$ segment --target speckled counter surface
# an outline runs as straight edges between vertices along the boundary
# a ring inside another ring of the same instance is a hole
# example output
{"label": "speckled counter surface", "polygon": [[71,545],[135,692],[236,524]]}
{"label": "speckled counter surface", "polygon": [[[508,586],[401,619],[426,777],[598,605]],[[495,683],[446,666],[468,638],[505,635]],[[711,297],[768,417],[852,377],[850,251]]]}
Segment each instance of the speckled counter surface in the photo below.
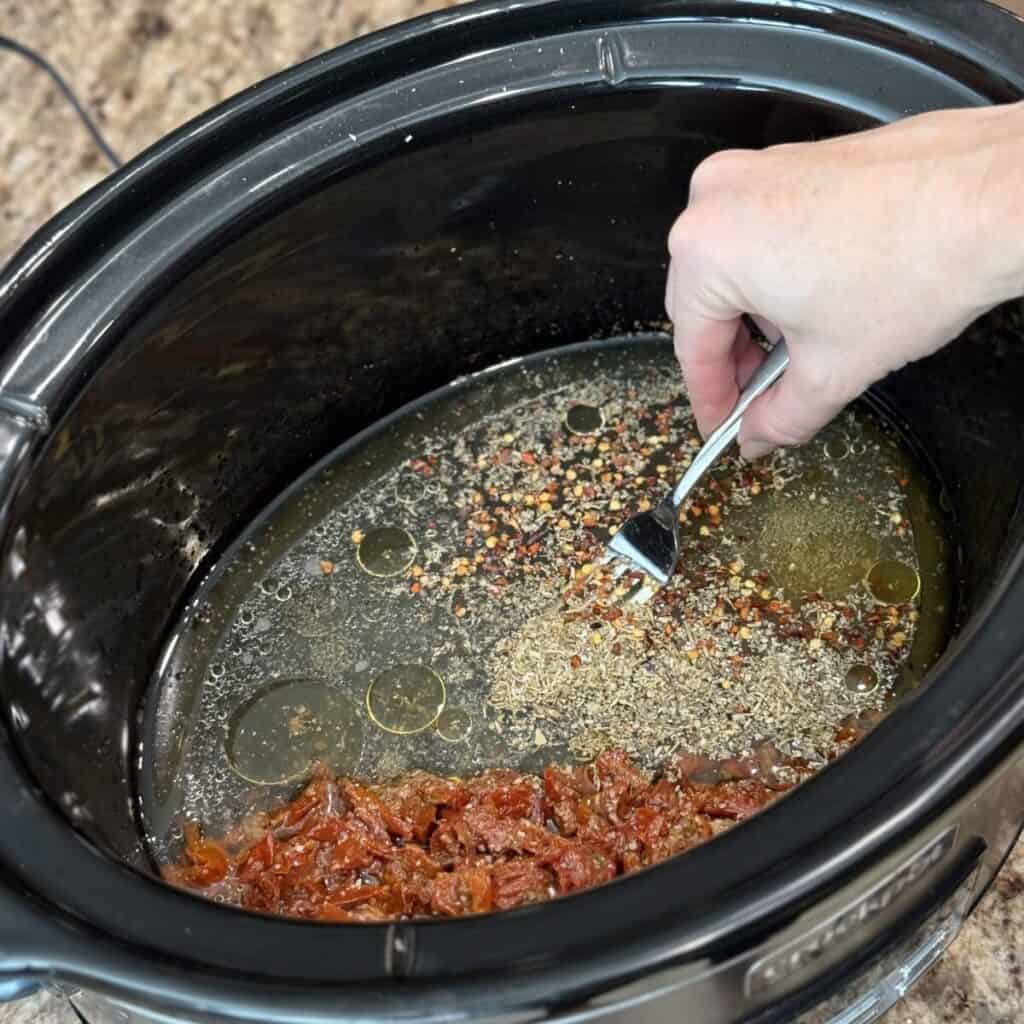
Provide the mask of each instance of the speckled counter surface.
{"label": "speckled counter surface", "polygon": [[[249,0],[31,0],[0,0],[0,32],[41,50],[59,68],[94,113],[115,150],[127,158],[194,115],[257,80],[355,36],[450,3],[445,0],[303,0],[302,4]],[[77,120],[44,75],[19,58],[0,51],[0,263],[4,262],[39,224],[103,177],[108,169]],[[885,1019],[886,1024],[1010,1024],[1024,1020],[1024,987],[1020,967],[1024,954],[1024,846],[1020,846],[948,954]],[[41,995],[0,1009],[0,1024],[72,1024],[79,1019],[60,999]],[[1007,2],[1024,14],[1024,0]]]}

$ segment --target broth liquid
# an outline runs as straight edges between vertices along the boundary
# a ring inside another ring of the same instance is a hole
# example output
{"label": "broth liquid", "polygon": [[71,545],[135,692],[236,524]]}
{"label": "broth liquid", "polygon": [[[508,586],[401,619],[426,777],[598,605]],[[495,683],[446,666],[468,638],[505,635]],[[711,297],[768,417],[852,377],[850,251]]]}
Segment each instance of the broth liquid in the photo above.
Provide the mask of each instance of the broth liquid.
{"label": "broth liquid", "polygon": [[954,615],[953,548],[937,485],[901,434],[862,403],[842,415],[811,444],[750,466],[731,451],[693,497],[685,513],[684,548],[677,577],[652,600],[636,607],[598,561],[614,526],[668,491],[700,443],[680,386],[671,344],[661,335],[582,345],[502,366],[459,382],[344,445],[255,521],[208,576],[167,645],[146,706],[141,778],[143,814],[156,861],[172,858],[187,818],[222,834],[246,815],[283,802],[319,760],[336,772],[382,781],[414,768],[461,776],[495,766],[538,772],[545,763],[582,760],[617,744],[652,771],[682,749],[720,758],[748,755],[765,741],[814,765],[827,762],[837,729],[852,718],[879,717],[891,700],[918,685],[947,642]]}

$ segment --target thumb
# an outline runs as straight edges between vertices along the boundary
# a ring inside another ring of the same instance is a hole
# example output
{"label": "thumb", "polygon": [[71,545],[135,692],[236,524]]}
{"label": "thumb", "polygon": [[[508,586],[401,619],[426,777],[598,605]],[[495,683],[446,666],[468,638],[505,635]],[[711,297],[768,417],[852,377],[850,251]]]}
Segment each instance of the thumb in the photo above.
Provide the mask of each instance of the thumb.
{"label": "thumb", "polygon": [[786,372],[774,386],[752,404],[743,416],[739,434],[741,453],[745,459],[752,460],[767,454],[776,447],[789,447],[803,444],[810,440],[842,410],[844,402],[836,399],[808,374],[803,362],[791,362]]}

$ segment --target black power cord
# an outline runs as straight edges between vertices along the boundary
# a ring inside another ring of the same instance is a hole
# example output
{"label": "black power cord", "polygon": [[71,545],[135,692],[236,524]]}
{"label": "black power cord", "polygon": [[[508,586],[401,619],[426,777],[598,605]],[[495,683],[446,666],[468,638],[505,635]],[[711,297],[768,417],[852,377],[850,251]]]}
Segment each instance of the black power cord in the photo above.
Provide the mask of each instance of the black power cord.
{"label": "black power cord", "polygon": [[107,142],[96,124],[84,108],[71,88],[57,70],[43,57],[28,47],[8,37],[0,35],[0,49],[5,49],[21,56],[48,74],[80,119],[96,145],[115,169],[122,166],[122,161]]}

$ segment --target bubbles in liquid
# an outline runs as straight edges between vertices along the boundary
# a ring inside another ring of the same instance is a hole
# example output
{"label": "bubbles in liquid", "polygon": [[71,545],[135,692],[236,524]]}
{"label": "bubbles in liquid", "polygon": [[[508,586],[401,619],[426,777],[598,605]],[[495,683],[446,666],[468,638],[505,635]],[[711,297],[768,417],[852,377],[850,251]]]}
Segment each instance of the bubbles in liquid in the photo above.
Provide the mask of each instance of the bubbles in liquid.
{"label": "bubbles in liquid", "polygon": [[847,689],[855,693],[866,694],[875,690],[878,684],[877,676],[873,669],[864,665],[855,665],[850,668],[845,676],[844,683]]}
{"label": "bubbles in liquid", "polygon": [[377,626],[384,622],[388,617],[388,611],[387,607],[383,602],[377,601],[364,601],[358,606],[357,610],[358,618],[362,627],[368,626],[373,627]]}
{"label": "bubbles in liquid", "polygon": [[282,584],[275,593],[275,598],[280,602],[286,602],[290,600],[293,592],[291,587],[286,584]]}
{"label": "bubbles in liquid", "polygon": [[399,475],[395,484],[395,492],[398,499],[405,502],[415,503],[421,498],[423,491],[423,479],[413,472],[408,470]]}
{"label": "bubbles in liquid", "polygon": [[913,567],[897,560],[883,560],[875,563],[868,572],[867,585],[873,597],[880,603],[891,605],[903,604],[914,599],[920,590],[920,577]]}
{"label": "bubbles in liquid", "polygon": [[421,665],[405,664],[388,669],[375,678],[366,692],[366,704],[371,720],[382,729],[393,734],[407,735],[423,731],[435,723],[444,708],[446,697],[445,685],[440,676],[431,669]]}
{"label": "bubbles in liquid", "polygon": [[601,408],[583,404],[578,404],[572,406],[567,412],[564,420],[566,428],[572,433],[581,435],[592,434],[600,430],[604,425],[604,416]]}
{"label": "bubbles in liquid", "polygon": [[272,596],[277,592],[280,583],[273,577],[268,577],[261,581],[259,585],[260,589],[265,595]]}
{"label": "bubbles in liquid", "polygon": [[308,773],[314,761],[321,760],[338,774],[354,771],[363,747],[363,726],[352,702],[316,679],[295,679],[276,682],[264,687],[253,697],[234,712],[229,723],[226,750],[229,763],[235,772],[248,782],[269,785],[298,780]]}
{"label": "bubbles in liquid", "polygon": [[450,742],[456,742],[463,739],[469,734],[471,727],[471,716],[467,710],[460,708],[447,708],[438,717],[435,727],[438,734],[443,740]]}
{"label": "bubbles in liquid", "polygon": [[212,679],[219,679],[224,675],[225,669],[224,665],[218,662],[214,662],[209,667],[209,673]]}
{"label": "bubbles in liquid", "polygon": [[239,623],[247,626],[252,624],[255,620],[255,614],[251,608],[242,608],[238,616]]}
{"label": "bubbles in liquid", "polygon": [[358,545],[356,555],[358,564],[369,575],[377,577],[388,577],[402,574],[411,567],[415,559],[417,548],[415,540],[406,530],[396,527],[384,527],[368,531]]}

